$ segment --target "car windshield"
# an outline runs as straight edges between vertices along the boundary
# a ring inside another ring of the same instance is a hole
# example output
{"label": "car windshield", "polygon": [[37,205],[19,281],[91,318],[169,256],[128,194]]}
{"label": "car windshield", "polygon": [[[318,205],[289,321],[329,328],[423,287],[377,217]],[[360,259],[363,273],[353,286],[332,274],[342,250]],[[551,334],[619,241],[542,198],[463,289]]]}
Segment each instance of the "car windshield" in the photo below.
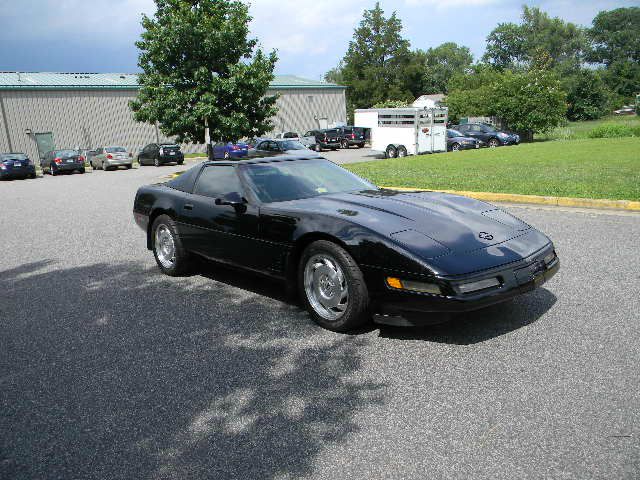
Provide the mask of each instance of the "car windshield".
{"label": "car windshield", "polygon": [[68,158],[73,157],[78,155],[78,152],[74,150],[61,150],[55,152],[56,157],[61,158]]}
{"label": "car windshield", "polygon": [[261,201],[267,203],[300,199],[335,193],[378,189],[374,185],[334,164],[323,159],[275,162],[260,164],[249,164],[244,169],[246,175],[256,194]]}
{"label": "car windshield", "polygon": [[28,159],[27,155],[18,153],[8,153],[4,154],[0,154],[0,161],[13,160],[26,160]]}
{"label": "car windshield", "polygon": [[448,129],[450,130],[447,130],[447,136],[451,138],[456,137],[462,137],[464,136],[460,131],[452,129]]}
{"label": "car windshield", "polygon": [[283,150],[303,150],[307,148],[301,143],[297,141],[283,141],[285,142],[280,142],[280,144]]}
{"label": "car windshield", "polygon": [[105,150],[108,153],[126,153],[126,149],[127,148],[115,146],[117,147],[106,147]]}

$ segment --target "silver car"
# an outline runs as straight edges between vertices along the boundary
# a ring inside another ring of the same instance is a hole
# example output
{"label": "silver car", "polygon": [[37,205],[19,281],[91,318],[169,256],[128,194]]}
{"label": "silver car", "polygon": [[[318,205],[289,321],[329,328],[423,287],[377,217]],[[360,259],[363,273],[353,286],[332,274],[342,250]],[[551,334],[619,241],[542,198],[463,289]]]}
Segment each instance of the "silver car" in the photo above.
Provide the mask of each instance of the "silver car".
{"label": "silver car", "polygon": [[120,166],[124,166],[128,169],[132,168],[133,157],[131,153],[127,152],[126,147],[116,146],[110,146],[106,147],[100,147],[95,150],[96,154],[91,157],[91,164],[94,169],[100,168],[105,171],[114,168],[116,169]]}

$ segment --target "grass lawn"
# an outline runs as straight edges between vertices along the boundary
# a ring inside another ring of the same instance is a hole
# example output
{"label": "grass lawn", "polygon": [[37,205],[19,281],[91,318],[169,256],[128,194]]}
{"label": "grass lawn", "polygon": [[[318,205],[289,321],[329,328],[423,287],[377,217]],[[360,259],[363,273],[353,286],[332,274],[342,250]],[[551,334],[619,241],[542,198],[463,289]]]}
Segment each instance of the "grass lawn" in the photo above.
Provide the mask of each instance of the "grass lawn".
{"label": "grass lawn", "polygon": [[196,158],[205,157],[207,156],[206,153],[188,153],[183,155],[186,158]]}
{"label": "grass lawn", "polygon": [[535,134],[535,140],[563,140],[584,139],[588,138],[588,133],[595,128],[604,124],[622,124],[631,127],[640,127],[640,117],[636,115],[630,116],[618,116],[612,115],[597,120],[589,121],[568,122],[567,126],[558,127],[548,134]]}
{"label": "grass lawn", "polygon": [[601,198],[631,200],[640,200],[640,138],[630,137],[613,139],[589,139],[566,141],[537,142],[516,146],[417,156],[346,165],[349,170],[381,186],[410,187],[441,190],[461,190],[588,198]]}

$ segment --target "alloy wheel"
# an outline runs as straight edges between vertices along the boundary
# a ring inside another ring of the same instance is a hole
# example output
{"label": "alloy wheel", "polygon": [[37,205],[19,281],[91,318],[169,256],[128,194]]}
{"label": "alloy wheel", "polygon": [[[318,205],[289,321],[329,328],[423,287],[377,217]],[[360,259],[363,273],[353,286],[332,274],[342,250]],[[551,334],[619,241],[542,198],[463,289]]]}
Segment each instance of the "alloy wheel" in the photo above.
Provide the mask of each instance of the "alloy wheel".
{"label": "alloy wheel", "polygon": [[156,230],[155,237],[155,247],[157,258],[164,268],[170,269],[174,266],[175,262],[176,249],[175,248],[175,242],[172,234],[168,226],[164,224],[160,224]]}
{"label": "alloy wheel", "polygon": [[346,277],[337,261],[327,253],[313,255],[306,263],[304,273],[304,287],[307,298],[314,311],[323,318],[330,321],[335,321],[341,318],[347,309],[349,302],[348,286]]}

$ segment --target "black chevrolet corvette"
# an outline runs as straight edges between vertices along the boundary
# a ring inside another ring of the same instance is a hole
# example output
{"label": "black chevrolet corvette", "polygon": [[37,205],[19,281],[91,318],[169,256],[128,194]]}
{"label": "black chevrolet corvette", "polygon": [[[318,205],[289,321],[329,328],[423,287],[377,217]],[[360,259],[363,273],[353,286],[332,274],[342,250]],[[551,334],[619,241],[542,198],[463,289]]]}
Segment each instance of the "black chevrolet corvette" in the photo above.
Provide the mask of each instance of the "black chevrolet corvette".
{"label": "black chevrolet corvette", "polygon": [[466,197],[434,192],[402,192],[379,188],[327,160],[284,156],[229,162],[207,162],[197,165],[171,181],[139,188],[135,198],[134,218],[147,235],[147,247],[152,250],[160,269],[168,275],[184,275],[199,257],[205,257],[278,278],[298,291],[312,318],[323,327],[337,331],[346,331],[373,319],[378,322],[399,325],[415,325],[442,321],[445,313],[469,311],[500,302],[534,289],[557,272],[560,265],[552,242],[542,233],[497,207]]}

